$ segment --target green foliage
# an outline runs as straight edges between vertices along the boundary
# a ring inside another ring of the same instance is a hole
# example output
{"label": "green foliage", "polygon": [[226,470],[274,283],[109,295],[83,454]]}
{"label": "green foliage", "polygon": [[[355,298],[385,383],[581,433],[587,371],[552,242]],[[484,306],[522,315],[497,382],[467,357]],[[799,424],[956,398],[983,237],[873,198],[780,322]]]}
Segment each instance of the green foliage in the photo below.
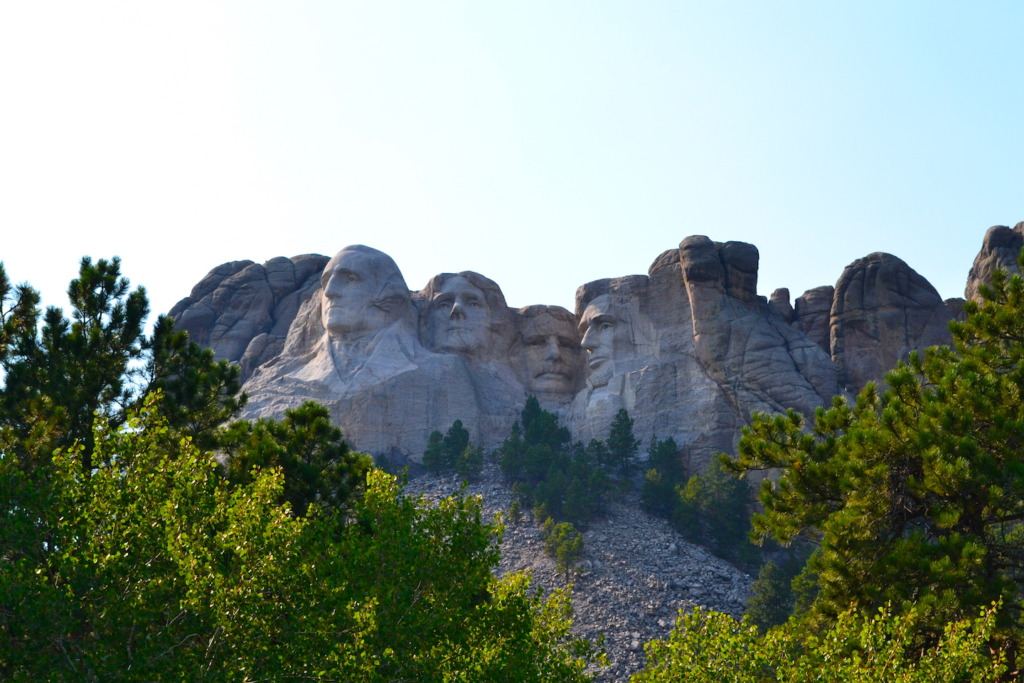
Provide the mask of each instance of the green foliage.
{"label": "green foliage", "polygon": [[811,627],[829,623],[850,606],[867,609],[890,603],[903,612],[913,610],[923,631],[935,632],[951,621],[963,619],[997,600],[1006,606],[998,615],[999,634],[1020,641],[1022,626],[1017,608],[1024,597],[1020,587],[1024,569],[1024,540],[1020,525],[1024,503],[1024,412],[1024,279],[1000,273],[984,291],[985,301],[965,304],[966,321],[952,324],[953,345],[914,354],[885,377],[889,388],[882,394],[869,384],[851,404],[839,397],[817,413],[809,430],[797,413],[757,417],[741,439],[735,470],[779,469],[779,480],[766,480],[759,495],[765,510],[754,518],[756,533],[786,543],[803,536],[818,542],[802,580],[809,603],[806,619]]}
{"label": "green foliage", "polygon": [[186,332],[174,329],[172,319],[161,315],[155,323],[152,337],[143,344],[150,354],[146,367],[146,392],[159,391],[166,397],[159,407],[175,433],[191,437],[201,448],[212,448],[216,445],[215,430],[238,414],[248,401],[246,395],[239,393],[241,388],[240,371],[238,365],[215,359],[213,351],[190,341]]}
{"label": "green foliage", "polygon": [[761,567],[757,578],[751,586],[752,597],[747,602],[746,615],[751,623],[759,627],[762,631],[785,622],[793,612],[794,600],[792,581],[793,577],[789,575],[773,561],[767,561]]}
{"label": "green foliage", "polygon": [[518,525],[522,519],[522,506],[519,499],[513,499],[509,507],[508,514],[509,522],[513,525]]}
{"label": "green foliage", "polygon": [[479,475],[483,464],[483,455],[481,450],[470,447],[469,434],[460,420],[456,420],[443,437],[439,431],[432,432],[428,438],[428,444],[423,457],[423,466],[429,472],[455,471],[466,480]]}
{"label": "green foliage", "polygon": [[428,436],[428,443],[423,456],[423,464],[426,470],[430,472],[440,472],[449,468],[443,442],[443,434],[439,431],[435,430]]}
{"label": "green foliage", "polygon": [[33,463],[47,465],[53,450],[80,444],[81,465],[86,469],[93,467],[93,419],[101,419],[112,428],[120,426],[144,394],[161,388],[170,399],[161,405],[174,432],[168,438],[184,435],[209,443],[213,430],[238,413],[246,398],[235,396],[240,388],[237,369],[191,342],[183,332],[175,332],[170,318],[159,319],[149,340],[142,332],[149,305],[143,288],[130,289],[129,281],[121,276],[119,258],[96,261],[86,257],[81,260],[78,277],[68,287],[72,318],[66,318],[60,309],[50,307],[40,319],[39,294],[26,284],[13,289],[0,265],[0,362],[5,382],[0,394],[0,426],[8,426],[19,437],[9,444],[8,453],[17,453],[27,467]]}
{"label": "green foliage", "polygon": [[750,566],[757,565],[759,552],[748,541],[750,492],[746,484],[727,471],[719,461],[712,461],[704,473],[686,478],[679,447],[672,438],[661,441],[652,438],[648,462],[650,467],[645,474],[640,497],[641,507],[651,513],[670,519],[674,527],[690,542],[706,544],[718,555],[735,563]]}
{"label": "green foliage", "polygon": [[457,475],[464,480],[469,480],[478,477],[482,471],[484,458],[483,450],[481,448],[467,445],[460,454],[456,460],[454,469]]}
{"label": "green foliage", "polygon": [[[3,366],[6,384],[0,395],[0,422],[29,437],[23,441],[23,451],[31,457],[46,459],[53,450],[81,443],[82,467],[92,467],[92,428],[94,415],[113,426],[123,423],[126,409],[134,400],[129,374],[132,363],[143,356],[143,325],[148,312],[148,301],[141,287],[130,292],[128,281],[120,276],[120,259],[92,261],[86,256],[80,263],[79,277],[70,283],[68,294],[72,308],[72,319],[68,320],[60,309],[51,307],[46,310],[39,330],[38,294],[26,286],[19,289],[13,302],[5,305],[11,309],[10,326],[5,324]],[[9,296],[10,288],[5,276],[2,288],[5,300]],[[30,444],[34,453],[26,452]]]}
{"label": "green foliage", "polygon": [[648,453],[648,464],[649,468],[645,474],[640,497],[641,508],[653,514],[667,518],[671,516],[678,499],[676,488],[685,482],[685,475],[680,456],[680,449],[672,437],[661,441],[653,437]]}
{"label": "green foliage", "polygon": [[635,437],[633,431],[634,421],[624,408],[618,411],[612,421],[607,442],[607,446],[610,464],[618,469],[623,476],[628,475],[634,464],[640,443]]}
{"label": "green foliage", "polygon": [[750,527],[749,507],[751,492],[746,483],[729,472],[720,460],[711,461],[704,474],[691,476],[684,487],[677,487],[677,501],[672,518],[674,526],[689,540],[706,544],[719,556],[737,564],[748,566],[757,564],[758,553],[747,537]]}
{"label": "green foliage", "polygon": [[[449,498],[434,506],[403,494],[394,478],[374,469],[368,473],[364,495],[353,501],[345,514],[312,505],[302,518],[280,503],[287,486],[279,468],[252,468],[250,480],[231,485],[219,475],[213,459],[185,438],[173,443],[167,422],[150,402],[144,412],[118,430],[99,420],[93,437],[97,467],[80,467],[80,445],[54,456],[47,501],[28,514],[2,500],[0,596],[0,678],[7,680],[191,680],[314,679],[374,681],[397,680],[504,680],[511,671],[522,681],[582,681],[593,651],[569,637],[569,603],[563,592],[543,600],[521,574],[496,580],[491,571],[498,558],[498,528],[483,522],[479,498]],[[6,494],[31,484],[13,457],[0,456],[0,491]],[[31,500],[32,491],[18,491],[14,498]]]}
{"label": "green foliage", "polygon": [[556,416],[541,409],[536,397],[529,397],[521,414],[521,421],[513,424],[511,432],[498,451],[500,465],[504,476],[513,482],[513,490],[524,505],[534,509],[544,508],[544,515],[533,515],[538,522],[549,516],[570,521],[582,526],[603,510],[605,497],[612,486],[606,472],[594,461],[591,450],[580,445],[570,446],[568,431],[559,425]]}
{"label": "green foliage", "polygon": [[449,461],[453,464],[469,445],[470,438],[468,432],[464,427],[461,420],[455,420],[447,432],[443,440],[443,447]]}
{"label": "green foliage", "polygon": [[653,640],[646,645],[648,668],[629,679],[634,683],[761,683],[771,681],[798,683],[833,681],[839,683],[923,683],[971,681],[976,683],[1002,681],[1008,673],[1003,653],[988,650],[995,623],[995,609],[984,610],[979,617],[949,623],[932,643],[922,643],[915,638],[915,614],[897,615],[884,608],[873,614],[841,613],[834,624],[819,634],[804,639],[791,629],[777,628],[760,637],[757,626],[746,619],[740,622],[727,615],[698,609],[680,616],[668,640]]}
{"label": "green foliage", "polygon": [[343,510],[349,505],[363,485],[372,463],[370,456],[351,451],[343,439],[341,430],[332,424],[328,410],[323,406],[310,401],[297,408],[287,410],[282,420],[261,419],[254,422],[238,420],[217,433],[217,445],[225,458],[227,478],[235,485],[251,483],[261,470],[280,468],[284,478],[282,502],[287,501],[296,515],[305,515],[311,503]]}
{"label": "green foliage", "polygon": [[556,572],[563,573],[567,581],[576,565],[582,557],[584,548],[584,540],[582,535],[570,522],[555,523],[553,519],[549,517],[542,523],[542,530],[545,540],[545,552],[556,559]]}

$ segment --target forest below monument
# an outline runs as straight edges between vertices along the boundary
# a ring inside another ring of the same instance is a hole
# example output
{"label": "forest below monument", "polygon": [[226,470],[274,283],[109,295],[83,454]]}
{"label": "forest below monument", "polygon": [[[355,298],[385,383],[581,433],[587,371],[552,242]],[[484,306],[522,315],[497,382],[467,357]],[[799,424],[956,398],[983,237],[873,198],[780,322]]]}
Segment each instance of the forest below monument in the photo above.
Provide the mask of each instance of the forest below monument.
{"label": "forest below monument", "polygon": [[[293,677],[317,680],[588,680],[601,669],[600,646],[571,636],[571,591],[539,594],[522,573],[495,577],[498,535],[523,516],[540,525],[567,579],[582,551],[578,529],[602,513],[600,502],[627,486],[639,486],[643,505],[734,562],[760,568],[759,580],[744,621],[700,610],[682,614],[668,638],[647,643],[648,666],[632,680],[822,680],[972,680],[1013,679],[1021,638],[1024,486],[1022,388],[1024,384],[1024,280],[998,272],[951,328],[953,343],[913,355],[886,375],[884,392],[871,383],[851,401],[839,398],[809,420],[797,413],[755,416],[735,453],[721,456],[702,474],[688,476],[678,465],[678,446],[668,439],[651,442],[644,471],[636,472],[637,444],[628,413],[616,414],[605,439],[573,444],[555,416],[530,401],[506,440],[492,453],[471,445],[458,424],[431,437],[423,464],[471,480],[491,457],[516,494],[503,521],[486,520],[478,499],[461,495],[433,504],[402,494],[403,483],[348,447],[324,408],[309,402],[278,419],[236,420],[243,405],[238,370],[192,342],[163,316],[146,335],[147,297],[120,276],[120,262],[84,259],[70,288],[71,318],[58,309],[39,310],[39,295],[27,285],[14,287],[0,271],[0,363],[5,375],[0,401],[0,675],[13,680],[144,680],[170,678],[229,680]],[[746,495],[746,481],[733,475],[775,471],[740,518],[717,514],[720,501]]]}

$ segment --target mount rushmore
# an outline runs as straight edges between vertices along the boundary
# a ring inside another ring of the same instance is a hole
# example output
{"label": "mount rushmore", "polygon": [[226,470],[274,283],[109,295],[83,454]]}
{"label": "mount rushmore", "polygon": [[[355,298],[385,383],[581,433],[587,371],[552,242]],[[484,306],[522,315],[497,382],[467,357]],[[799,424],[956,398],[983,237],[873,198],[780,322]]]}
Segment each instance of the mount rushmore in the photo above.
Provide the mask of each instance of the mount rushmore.
{"label": "mount rushmore", "polygon": [[[314,255],[226,263],[213,269],[170,313],[178,326],[222,358],[239,363],[249,399],[243,417],[275,417],[311,398],[326,405],[354,448],[402,463],[419,461],[430,433],[462,420],[475,444],[493,449],[505,438],[529,395],[534,395],[581,441],[605,437],[613,416],[624,407],[635,420],[634,433],[641,439],[673,437],[683,448],[689,467],[699,469],[718,451],[730,451],[752,412],[795,409],[808,415],[835,395],[859,391],[868,381],[876,381],[909,351],[949,342],[948,322],[959,315],[963,299],[943,301],[935,289],[900,258],[874,252],[848,265],[834,286],[816,287],[791,301],[789,290],[778,289],[768,298],[757,295],[758,249],[750,244],[691,236],[656,258],[646,273],[587,282],[576,292],[575,311],[545,304],[509,309],[497,283],[475,272],[440,273],[418,291],[410,291],[397,264],[385,253],[363,245],[346,246],[332,258]],[[965,293],[970,298],[997,267],[1016,268],[1016,257],[1024,243],[1024,223],[990,228],[968,277]]]}

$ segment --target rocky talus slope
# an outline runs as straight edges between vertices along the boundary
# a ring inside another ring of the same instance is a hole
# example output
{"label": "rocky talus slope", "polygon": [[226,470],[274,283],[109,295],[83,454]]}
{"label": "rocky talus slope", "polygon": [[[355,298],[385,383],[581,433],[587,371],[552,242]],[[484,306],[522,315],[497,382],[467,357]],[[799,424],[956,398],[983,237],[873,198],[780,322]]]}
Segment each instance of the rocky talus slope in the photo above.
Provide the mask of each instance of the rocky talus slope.
{"label": "rocky talus slope", "polygon": [[[644,666],[643,644],[653,638],[665,638],[673,627],[679,610],[700,606],[740,616],[750,592],[751,577],[702,548],[688,543],[663,520],[640,511],[636,491],[610,504],[607,516],[594,520],[584,532],[584,557],[573,579],[574,634],[594,641],[603,636],[610,666],[599,671],[597,681],[624,681]],[[498,574],[525,570],[531,573],[535,584],[547,590],[566,586],[566,577],[555,572],[554,560],[545,554],[540,529],[526,512],[518,524],[508,523],[501,547],[502,558]],[[486,516],[507,512],[514,498],[496,466],[488,464],[479,480],[468,485],[466,494],[481,495]],[[422,495],[429,501],[460,493],[461,482],[456,476],[429,474],[410,480],[406,490],[411,495]]]}

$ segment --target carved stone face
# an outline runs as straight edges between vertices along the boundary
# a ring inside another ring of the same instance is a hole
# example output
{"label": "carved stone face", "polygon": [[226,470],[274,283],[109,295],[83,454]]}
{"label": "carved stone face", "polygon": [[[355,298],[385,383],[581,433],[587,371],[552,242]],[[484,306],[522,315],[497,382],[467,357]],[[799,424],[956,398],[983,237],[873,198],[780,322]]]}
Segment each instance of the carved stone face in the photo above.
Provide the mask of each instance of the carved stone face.
{"label": "carved stone face", "polygon": [[614,303],[609,296],[603,295],[594,299],[586,308],[581,317],[580,330],[583,334],[581,348],[588,353],[588,364],[590,372],[589,381],[595,387],[603,386],[608,382],[614,372],[614,360],[632,352],[632,342],[628,320],[616,312]]}
{"label": "carved stone face", "polygon": [[331,338],[346,340],[381,330],[394,322],[411,313],[411,300],[403,278],[391,258],[381,252],[365,247],[347,247],[334,256],[325,267],[321,276],[322,296],[321,308],[323,325]]}
{"label": "carved stone face", "polygon": [[541,313],[525,319],[523,323],[522,340],[527,390],[542,394],[572,394],[575,390],[580,358],[579,335],[572,320],[558,317],[547,313]]}
{"label": "carved stone face", "polygon": [[461,276],[455,276],[446,280],[430,301],[427,323],[428,341],[430,348],[439,352],[469,355],[486,347],[490,333],[489,329],[491,314],[484,292]]}

